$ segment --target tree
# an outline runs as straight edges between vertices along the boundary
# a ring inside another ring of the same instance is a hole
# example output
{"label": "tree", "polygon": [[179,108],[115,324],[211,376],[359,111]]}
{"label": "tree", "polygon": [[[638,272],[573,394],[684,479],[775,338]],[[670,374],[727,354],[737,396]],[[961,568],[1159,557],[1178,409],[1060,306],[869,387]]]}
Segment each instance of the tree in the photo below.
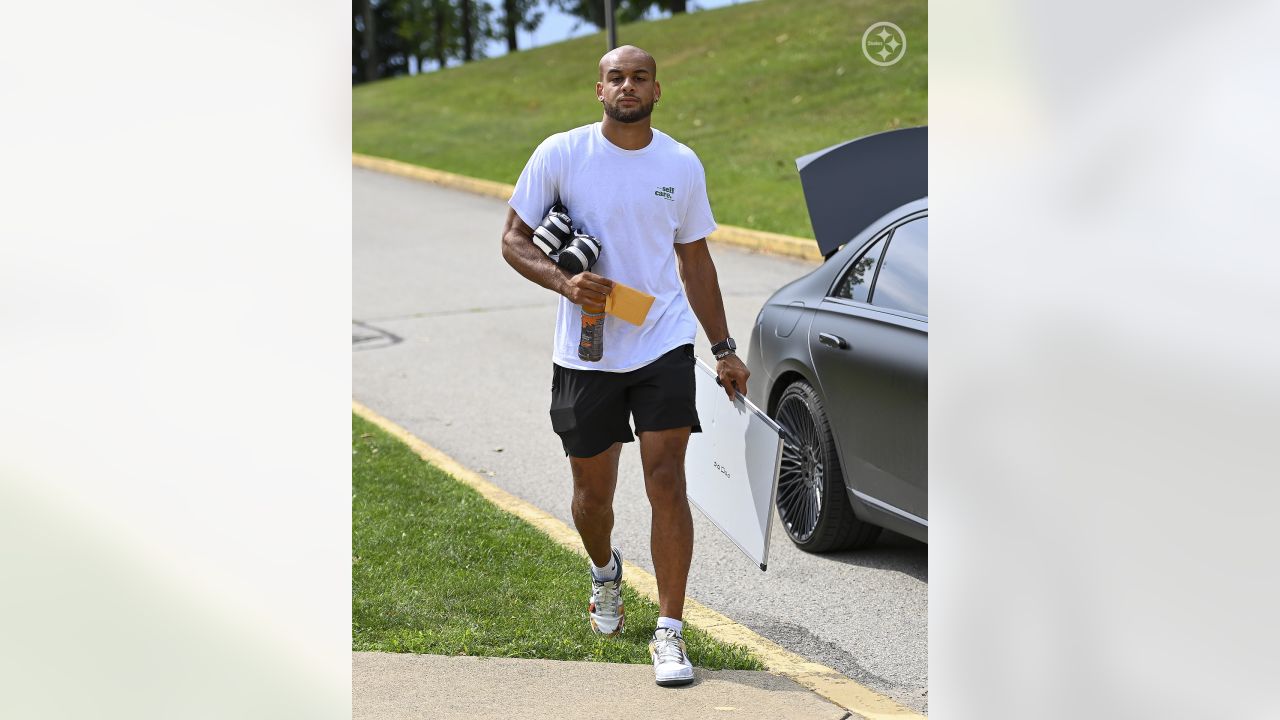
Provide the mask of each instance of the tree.
{"label": "tree", "polygon": [[687,0],[628,0],[631,4],[637,6],[640,10],[641,17],[652,8],[656,7],[659,11],[672,13],[673,15],[687,12]]}
{"label": "tree", "polygon": [[407,54],[416,60],[420,73],[422,68],[424,57],[429,51],[428,42],[429,32],[423,21],[423,5],[417,0],[396,0],[396,9],[399,21],[395,31],[405,44]]}
{"label": "tree", "polygon": [[544,16],[543,12],[533,10],[538,5],[538,0],[504,0],[503,7],[503,18],[502,22],[509,53],[518,51],[517,42],[517,29],[523,29],[529,32],[535,31]]}
{"label": "tree", "polygon": [[452,54],[449,30],[452,26],[451,20],[452,14],[447,0],[431,0],[432,14],[432,26],[434,42],[433,48],[439,69],[447,67],[447,59]]}
{"label": "tree", "polygon": [[551,6],[555,7],[566,13],[583,20],[590,22],[600,29],[604,29],[604,14],[601,0],[549,0]]}
{"label": "tree", "polygon": [[428,59],[435,61],[440,68],[446,67],[448,58],[455,54],[457,29],[449,3],[444,0],[395,0],[399,19],[397,33],[405,42],[410,53],[417,61],[420,73],[424,69]]}
{"label": "tree", "polygon": [[493,6],[485,0],[460,0],[459,5],[460,13],[459,24],[462,39],[461,48],[461,57],[464,62],[470,62],[475,59],[485,57],[484,46],[488,40],[500,38],[492,21]]}
{"label": "tree", "polygon": [[[661,11],[676,14],[687,12],[687,0],[614,0],[614,20],[619,24],[641,20],[652,7]],[[604,0],[547,0],[550,5],[578,18],[593,24],[599,29],[605,29]]]}
{"label": "tree", "polygon": [[399,22],[393,0],[353,0],[353,44],[352,77],[354,84],[408,73],[408,57],[405,40],[396,32]]}
{"label": "tree", "polygon": [[[354,84],[408,73],[412,57],[422,69],[430,58],[440,68],[446,68],[451,60],[460,59],[465,62],[485,56],[484,48],[487,41],[501,37],[492,18],[493,6],[484,0],[353,0],[353,45],[352,76]],[[537,0],[517,0],[517,9],[525,14],[520,26],[531,28],[541,19],[541,14],[531,12]]]}
{"label": "tree", "polygon": [[364,70],[366,80],[376,78],[378,63],[376,49],[376,34],[372,0],[362,0],[361,17],[363,28]]}
{"label": "tree", "polygon": [[460,0],[462,37],[463,43],[463,63],[472,61],[474,44],[472,32],[473,32],[471,9],[472,5],[471,0]]}

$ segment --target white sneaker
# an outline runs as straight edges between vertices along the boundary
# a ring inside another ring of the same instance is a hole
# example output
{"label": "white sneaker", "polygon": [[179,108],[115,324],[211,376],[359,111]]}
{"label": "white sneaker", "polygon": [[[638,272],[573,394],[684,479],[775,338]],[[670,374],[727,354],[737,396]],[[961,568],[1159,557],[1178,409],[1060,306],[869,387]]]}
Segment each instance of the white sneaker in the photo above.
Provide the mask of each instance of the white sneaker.
{"label": "white sneaker", "polygon": [[613,580],[603,582],[596,580],[592,573],[592,593],[589,607],[589,611],[592,630],[596,633],[608,636],[616,636],[622,632],[625,620],[625,614],[622,597],[622,558],[619,550],[615,547],[612,552],[618,568],[617,575]]}
{"label": "white sneaker", "polygon": [[649,648],[654,667],[656,683],[661,686],[677,686],[691,683],[694,678],[694,670],[688,659],[681,633],[669,628],[658,628],[655,632]]}

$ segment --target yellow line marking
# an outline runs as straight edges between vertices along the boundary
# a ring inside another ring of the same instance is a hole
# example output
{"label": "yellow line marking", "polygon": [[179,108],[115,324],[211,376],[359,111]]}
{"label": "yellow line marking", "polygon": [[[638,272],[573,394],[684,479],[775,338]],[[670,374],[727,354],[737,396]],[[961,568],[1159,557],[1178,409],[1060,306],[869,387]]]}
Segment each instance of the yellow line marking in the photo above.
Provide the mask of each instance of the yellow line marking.
{"label": "yellow line marking", "polygon": [[[479,179],[390,159],[352,152],[352,161],[354,166],[434,183],[443,186],[496,198],[505,201],[513,195],[514,185]],[[709,237],[711,241],[740,247],[751,250],[812,261],[821,262],[822,257],[815,240],[721,224]]]}
{"label": "yellow line marking", "polygon": [[[838,705],[868,720],[922,720],[926,717],[820,663],[813,662],[774,643],[716,611],[686,597],[684,618],[709,635],[723,642],[744,646],[760,658],[768,671],[791,679]],[[412,434],[402,427],[353,399],[352,408],[355,413],[404,443],[420,456],[474,489],[495,505],[537,527],[561,545],[585,557],[586,554],[577,531],[547,512],[485,480],[478,474]],[[624,560],[627,585],[658,603],[656,577],[640,568]]]}

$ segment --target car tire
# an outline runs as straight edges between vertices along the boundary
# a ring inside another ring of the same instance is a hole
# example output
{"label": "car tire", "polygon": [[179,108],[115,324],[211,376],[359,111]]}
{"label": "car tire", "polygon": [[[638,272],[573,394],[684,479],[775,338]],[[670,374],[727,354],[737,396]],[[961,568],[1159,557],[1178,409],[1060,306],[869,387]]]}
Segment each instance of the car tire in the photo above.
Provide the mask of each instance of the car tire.
{"label": "car tire", "polygon": [[850,505],[836,448],[822,401],[809,383],[799,380],[787,385],[775,407],[774,419],[790,431],[792,438],[785,439],[777,492],[776,505],[783,528],[794,544],[802,550],[815,553],[862,548],[874,543],[882,528],[857,519]]}

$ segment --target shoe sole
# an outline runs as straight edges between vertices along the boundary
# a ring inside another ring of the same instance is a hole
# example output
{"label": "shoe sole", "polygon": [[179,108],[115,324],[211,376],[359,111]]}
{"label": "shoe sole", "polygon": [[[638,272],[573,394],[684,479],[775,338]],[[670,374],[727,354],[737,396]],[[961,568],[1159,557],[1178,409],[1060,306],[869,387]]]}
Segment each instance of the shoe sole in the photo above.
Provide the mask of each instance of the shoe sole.
{"label": "shoe sole", "polygon": [[[695,677],[691,674],[688,678],[671,678],[663,679],[655,678],[655,683],[660,686],[669,687],[680,686],[690,684],[694,681]],[[653,647],[650,647],[651,662],[655,660]]]}
{"label": "shoe sole", "polygon": [[621,616],[617,628],[612,632],[608,633],[602,632],[599,628],[595,619],[591,618],[591,626],[592,630],[595,634],[607,637],[615,637],[619,635],[623,632],[625,621],[625,615]]}

